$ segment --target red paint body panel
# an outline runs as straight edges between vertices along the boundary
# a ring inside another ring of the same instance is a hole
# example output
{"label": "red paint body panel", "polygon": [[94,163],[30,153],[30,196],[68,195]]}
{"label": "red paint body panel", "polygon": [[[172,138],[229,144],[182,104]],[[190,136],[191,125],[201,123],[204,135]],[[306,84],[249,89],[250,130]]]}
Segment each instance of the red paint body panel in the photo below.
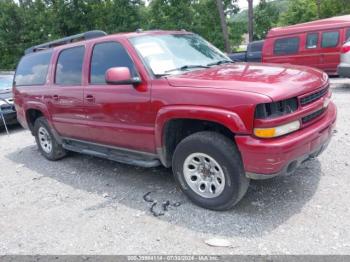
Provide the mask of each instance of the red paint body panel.
{"label": "red paint body panel", "polygon": [[[184,34],[184,32],[175,32],[157,31],[141,33],[118,34],[80,42],[54,48],[46,85],[29,87],[14,86],[14,96],[18,117],[23,126],[27,127],[26,111],[30,109],[40,110],[60,136],[84,140],[91,142],[151,153],[158,154],[164,146],[164,129],[168,121],[176,119],[196,119],[215,122],[226,127],[234,134],[241,153],[246,171],[264,174],[275,171],[294,157],[311,149],[310,143],[321,144],[330,137],[329,133],[318,134],[309,130],[320,130],[333,125],[336,113],[333,104],[319,117],[295,133],[279,138],[269,140],[259,139],[253,136],[254,127],[274,126],[298,119],[322,107],[325,98],[300,108],[294,113],[287,116],[263,121],[255,119],[255,109],[258,104],[274,102],[295,97],[301,97],[311,94],[328,85],[328,76],[321,71],[307,67],[299,66],[270,65],[238,63],[197,70],[178,75],[156,78],[150,73],[127,38],[150,34]],[[94,44],[111,41],[120,42],[130,55],[141,78],[141,84],[129,85],[90,84],[90,62]],[[54,78],[57,59],[61,51],[68,47],[85,45],[82,82],[81,86],[60,86],[55,84]],[[273,158],[281,160],[272,170],[266,152],[274,154]]]}
{"label": "red paint body panel", "polygon": [[328,142],[332,134],[332,130],[335,124],[336,118],[336,106],[331,102],[326,114],[315,123],[303,129],[279,138],[269,139],[260,139],[249,136],[236,135],[235,140],[241,152],[246,172],[261,174],[274,174],[280,172],[286,165],[302,156],[313,152],[321,146]]}
{"label": "red paint body panel", "polygon": [[199,70],[177,76],[168,77],[169,85],[174,86],[205,87],[219,90],[216,91],[221,93],[221,89],[227,89],[235,92],[237,91],[261,94],[268,96],[274,101],[278,101],[290,97],[298,96],[314,90],[326,84],[328,80],[327,76],[321,71],[309,67],[254,63],[234,63],[236,64],[222,66],[204,70]]}
{"label": "red paint body panel", "polygon": [[[262,54],[262,61],[265,63],[280,63],[310,66],[320,69],[331,75],[337,74],[337,67],[340,62],[340,54],[341,48],[346,39],[347,30],[350,30],[350,15],[345,16],[336,17],[295,25],[271,29],[268,34],[264,43]],[[281,39],[288,38],[291,37],[299,37],[299,49],[296,53],[284,55],[278,55],[274,53],[274,45],[276,40]],[[330,48],[323,48],[321,45],[322,37],[322,33],[327,32],[333,32],[335,31],[339,32],[339,40],[337,46]],[[317,48],[306,49],[306,41],[308,33],[318,33],[318,39]]]}

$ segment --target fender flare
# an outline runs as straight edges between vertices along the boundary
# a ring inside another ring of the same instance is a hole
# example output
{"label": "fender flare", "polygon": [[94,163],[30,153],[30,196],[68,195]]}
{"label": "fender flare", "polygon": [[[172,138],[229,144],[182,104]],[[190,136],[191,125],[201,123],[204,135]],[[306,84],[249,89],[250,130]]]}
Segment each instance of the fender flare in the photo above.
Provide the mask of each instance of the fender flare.
{"label": "fender flare", "polygon": [[53,127],[52,124],[51,120],[51,116],[45,104],[37,101],[28,101],[24,109],[25,116],[25,120],[27,125],[29,129],[32,133],[34,136],[31,126],[28,122],[27,114],[28,110],[36,110],[40,111],[43,115],[48,121],[49,126],[51,129],[52,133],[55,137],[58,142],[61,142],[61,139],[59,135]]}
{"label": "fender flare", "polygon": [[37,110],[41,112],[44,116],[46,119],[50,120],[50,115],[46,106],[46,105],[40,102],[36,101],[28,101],[25,106],[24,110],[26,119],[28,122],[27,115],[28,110]]}
{"label": "fender flare", "polygon": [[222,125],[229,129],[232,133],[237,134],[243,134],[250,133],[246,126],[243,122],[241,118],[235,113],[224,109],[209,107],[193,106],[182,105],[180,106],[166,106],[160,109],[156,117],[155,132],[155,143],[158,155],[163,165],[167,166],[165,158],[166,158],[164,150],[164,132],[167,121],[178,119],[193,119],[214,122],[218,124]]}

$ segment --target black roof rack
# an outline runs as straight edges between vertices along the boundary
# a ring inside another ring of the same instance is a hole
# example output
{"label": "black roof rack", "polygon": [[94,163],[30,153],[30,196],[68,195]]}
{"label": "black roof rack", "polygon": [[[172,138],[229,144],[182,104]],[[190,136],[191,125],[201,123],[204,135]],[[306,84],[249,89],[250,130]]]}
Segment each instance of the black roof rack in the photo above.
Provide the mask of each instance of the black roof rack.
{"label": "black roof rack", "polygon": [[25,50],[25,55],[29,54],[30,53],[36,52],[48,49],[54,47],[67,44],[69,43],[81,41],[95,38],[108,35],[104,32],[99,30],[92,30],[94,31],[90,31],[83,33],[70,36],[56,40],[42,44],[31,47]]}

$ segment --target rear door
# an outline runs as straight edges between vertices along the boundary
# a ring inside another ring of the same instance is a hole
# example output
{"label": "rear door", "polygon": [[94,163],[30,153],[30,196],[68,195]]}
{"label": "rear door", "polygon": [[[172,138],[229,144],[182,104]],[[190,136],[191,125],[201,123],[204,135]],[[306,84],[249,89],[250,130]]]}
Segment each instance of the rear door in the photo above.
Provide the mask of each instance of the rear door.
{"label": "rear door", "polygon": [[337,70],[337,67],[340,62],[340,53],[341,43],[340,30],[328,30],[330,31],[325,31],[321,32],[321,39],[320,68],[326,72],[330,74],[335,74]]}
{"label": "rear door", "polygon": [[88,72],[89,78],[85,88],[84,95],[88,129],[89,135],[89,140],[96,143],[148,152],[154,152],[154,116],[150,114],[150,90],[145,80],[139,85],[126,84],[120,85],[113,85],[105,83],[105,74],[108,69],[114,67],[128,67],[133,77],[140,77],[135,65],[128,52],[121,43],[114,41],[96,43],[89,48],[91,55],[90,61],[91,63]]}
{"label": "rear door", "polygon": [[87,139],[88,135],[86,131],[85,122],[85,117],[82,80],[82,69],[84,61],[85,47],[84,45],[80,45],[62,50],[58,53],[55,66],[53,69],[53,82],[50,88],[48,99],[48,106],[52,119],[53,124],[56,130],[61,136],[78,139]]}

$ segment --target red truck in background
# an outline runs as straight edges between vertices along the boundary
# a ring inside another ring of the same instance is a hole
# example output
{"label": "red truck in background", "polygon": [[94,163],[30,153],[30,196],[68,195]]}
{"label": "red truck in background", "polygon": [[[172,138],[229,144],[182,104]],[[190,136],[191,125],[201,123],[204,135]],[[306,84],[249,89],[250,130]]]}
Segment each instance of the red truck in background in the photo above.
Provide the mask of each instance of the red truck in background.
{"label": "red truck in background", "polygon": [[341,49],[345,41],[350,38],[350,14],[344,16],[334,17],[290,26],[271,29],[268,34],[263,45],[262,58],[262,62],[267,63],[282,63],[308,66],[320,69],[331,75],[337,75],[337,68],[340,62]]}
{"label": "red truck in background", "polygon": [[187,196],[195,203],[203,207],[215,210],[225,210],[233,207],[244,195],[251,179],[264,179],[293,171],[304,161],[321,153],[329,143],[336,118],[336,107],[330,99],[331,93],[327,74],[319,70],[307,67],[265,64],[234,63],[224,54],[198,35],[182,31],[151,31],[106,35],[99,31],[93,31],[33,47],[27,50],[17,67],[13,89],[16,108],[20,123],[29,129],[35,137],[40,151],[48,160],[57,160],[65,156],[67,151],[75,151],[121,162],[146,167],[163,166],[172,167],[176,182]]}

